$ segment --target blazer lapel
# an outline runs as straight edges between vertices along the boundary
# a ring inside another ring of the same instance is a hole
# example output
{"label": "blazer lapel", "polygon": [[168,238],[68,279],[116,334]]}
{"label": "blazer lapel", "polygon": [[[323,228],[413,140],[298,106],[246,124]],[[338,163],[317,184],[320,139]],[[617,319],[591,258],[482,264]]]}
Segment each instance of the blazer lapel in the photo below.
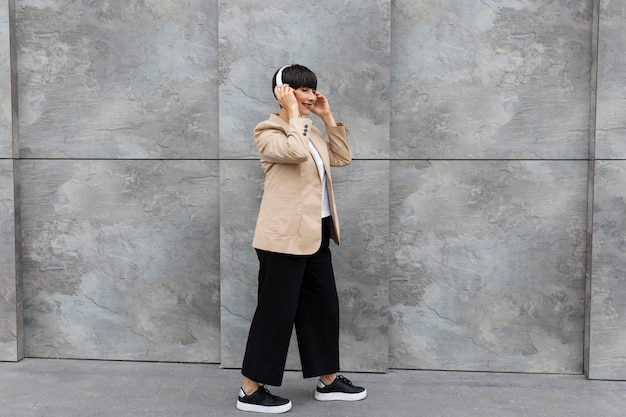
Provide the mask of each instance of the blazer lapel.
{"label": "blazer lapel", "polygon": [[[322,159],[324,165],[324,169],[327,176],[329,171],[330,163],[329,157],[327,149],[328,146],[326,141],[322,138],[318,137],[317,135],[313,135],[309,139],[313,145],[317,150]],[[313,153],[312,156],[313,158]]]}

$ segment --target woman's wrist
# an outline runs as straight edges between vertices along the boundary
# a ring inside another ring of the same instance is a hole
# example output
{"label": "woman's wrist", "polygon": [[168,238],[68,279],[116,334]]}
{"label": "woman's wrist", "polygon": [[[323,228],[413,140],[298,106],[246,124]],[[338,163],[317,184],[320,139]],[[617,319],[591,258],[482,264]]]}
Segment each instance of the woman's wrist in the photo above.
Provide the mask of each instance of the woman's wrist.
{"label": "woman's wrist", "polygon": [[294,108],[290,108],[289,110],[288,108],[288,115],[289,119],[297,118],[300,116],[299,112],[297,108],[293,109]]}
{"label": "woman's wrist", "polygon": [[332,127],[337,127],[337,124],[332,113],[330,113],[326,115],[322,115],[321,117],[325,125],[325,126]]}

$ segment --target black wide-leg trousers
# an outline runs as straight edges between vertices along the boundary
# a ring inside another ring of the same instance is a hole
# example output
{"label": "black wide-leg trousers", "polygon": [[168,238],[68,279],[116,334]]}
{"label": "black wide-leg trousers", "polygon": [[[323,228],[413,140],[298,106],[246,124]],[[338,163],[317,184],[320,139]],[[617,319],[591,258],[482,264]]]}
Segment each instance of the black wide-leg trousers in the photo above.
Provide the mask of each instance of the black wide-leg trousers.
{"label": "black wide-leg trousers", "polygon": [[327,222],[331,219],[323,219],[322,224],[322,243],[320,248],[315,254],[308,256],[290,255],[257,250],[260,266],[258,280],[258,305],[251,324],[241,373],[255,382],[276,386],[281,386],[292,331],[295,324],[303,376],[305,378],[335,373],[339,370],[339,305],[329,246],[329,231]]}

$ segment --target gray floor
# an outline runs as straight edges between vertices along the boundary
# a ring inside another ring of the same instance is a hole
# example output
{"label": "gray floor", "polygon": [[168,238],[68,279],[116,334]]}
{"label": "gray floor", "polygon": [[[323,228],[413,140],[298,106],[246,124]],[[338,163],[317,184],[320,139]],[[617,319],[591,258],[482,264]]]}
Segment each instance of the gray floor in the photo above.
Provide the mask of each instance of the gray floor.
{"label": "gray floor", "polygon": [[[175,416],[196,417],[251,416],[259,414],[238,412],[235,408],[236,393],[241,381],[238,370],[224,370],[214,365],[130,362],[27,359],[17,363],[0,363],[0,417],[145,416]],[[291,399],[295,408],[284,416],[344,416],[393,416],[466,417],[547,416],[552,417],[569,416],[626,416],[626,382],[604,381],[590,381],[579,375],[555,375],[406,371],[394,371],[387,374],[345,374],[368,389],[368,399],[353,403],[319,403],[312,398],[313,380],[303,380],[298,372],[286,372],[284,386],[271,391]]]}

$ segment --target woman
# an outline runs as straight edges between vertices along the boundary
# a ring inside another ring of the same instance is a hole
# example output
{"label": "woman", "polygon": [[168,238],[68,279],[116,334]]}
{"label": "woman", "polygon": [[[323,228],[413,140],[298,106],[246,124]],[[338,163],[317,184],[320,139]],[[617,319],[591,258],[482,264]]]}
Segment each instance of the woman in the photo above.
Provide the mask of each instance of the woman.
{"label": "woman", "polygon": [[[289,411],[293,405],[288,399],[272,395],[263,384],[281,386],[292,330],[295,325],[303,374],[304,378],[319,377],[314,397],[320,401],[339,400],[354,401],[366,398],[366,389],[354,386],[347,378],[337,374],[339,367],[339,308],[329,246],[330,238],[339,244],[340,236],[330,170],[330,166],[345,166],[352,162],[344,125],[335,121],[327,98],[317,90],[316,75],[306,67],[295,64],[280,68],[274,75],[272,85],[281,110],[256,126],[254,135],[265,177],[264,191],[253,241],[260,264],[257,308],[250,329],[242,369],[244,380],[238,396],[237,408],[244,411],[279,413]],[[325,140],[321,131],[311,124],[310,113],[322,118],[329,140]]]}

